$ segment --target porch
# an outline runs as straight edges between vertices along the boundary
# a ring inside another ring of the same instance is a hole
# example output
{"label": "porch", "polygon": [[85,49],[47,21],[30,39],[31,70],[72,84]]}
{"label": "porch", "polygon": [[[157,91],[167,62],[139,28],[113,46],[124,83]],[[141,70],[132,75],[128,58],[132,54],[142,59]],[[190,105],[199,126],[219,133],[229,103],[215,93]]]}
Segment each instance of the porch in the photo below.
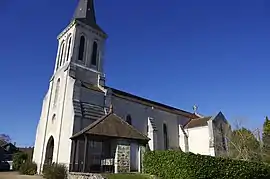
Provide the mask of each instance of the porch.
{"label": "porch", "polygon": [[138,167],[138,171],[140,172],[142,168],[142,159],[143,153],[148,142],[149,138],[130,125],[118,116],[111,112],[100,119],[91,124],[87,127],[73,136],[71,137],[72,143],[72,148],[71,163],[69,168],[71,172],[94,173],[126,173],[130,172],[130,164],[131,160],[130,145],[135,143],[137,147]]}

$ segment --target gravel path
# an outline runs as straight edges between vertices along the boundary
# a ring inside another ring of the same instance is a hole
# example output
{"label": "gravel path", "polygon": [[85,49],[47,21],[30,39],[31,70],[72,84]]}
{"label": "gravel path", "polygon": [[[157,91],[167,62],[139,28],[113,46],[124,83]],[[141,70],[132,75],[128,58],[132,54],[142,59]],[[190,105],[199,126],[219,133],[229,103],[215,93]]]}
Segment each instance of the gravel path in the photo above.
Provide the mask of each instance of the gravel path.
{"label": "gravel path", "polygon": [[20,175],[16,172],[0,172],[0,179],[42,179],[42,177],[38,176],[30,176]]}

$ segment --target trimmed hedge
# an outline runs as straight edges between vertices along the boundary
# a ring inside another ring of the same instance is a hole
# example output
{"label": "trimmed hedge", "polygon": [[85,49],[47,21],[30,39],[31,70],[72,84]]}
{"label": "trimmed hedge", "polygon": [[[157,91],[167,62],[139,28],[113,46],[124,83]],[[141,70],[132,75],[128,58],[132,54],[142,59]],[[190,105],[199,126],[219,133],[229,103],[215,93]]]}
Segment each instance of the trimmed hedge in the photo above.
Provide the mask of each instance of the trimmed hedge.
{"label": "trimmed hedge", "polygon": [[144,172],[153,175],[155,175],[163,179],[270,179],[270,166],[265,164],[261,163],[242,161],[224,158],[214,157],[202,155],[196,155],[192,153],[187,153],[176,151],[169,150],[167,151],[158,151],[146,152],[144,156],[143,167],[144,165]]}

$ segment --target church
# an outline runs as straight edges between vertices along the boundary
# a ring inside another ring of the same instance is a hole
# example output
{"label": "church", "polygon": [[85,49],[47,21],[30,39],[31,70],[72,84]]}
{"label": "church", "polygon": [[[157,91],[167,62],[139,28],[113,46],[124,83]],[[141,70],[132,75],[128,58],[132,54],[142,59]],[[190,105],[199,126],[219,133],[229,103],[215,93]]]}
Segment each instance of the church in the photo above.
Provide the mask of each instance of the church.
{"label": "church", "polygon": [[58,50],[53,74],[49,82],[49,87],[43,101],[41,116],[37,127],[33,159],[38,164],[38,173],[41,173],[44,164],[59,163],[66,165],[71,172],[115,172],[113,173],[136,171],[140,172],[142,168],[142,159],[144,150],[166,150],[173,149],[205,155],[218,156],[228,151],[227,142],[224,132],[229,125],[224,115],[220,112],[214,115],[206,116],[176,108],[147,99],[107,86],[104,71],[104,49],[106,40],[108,36],[97,23],[93,0],[79,0],[76,10],[69,24],[58,36]]}

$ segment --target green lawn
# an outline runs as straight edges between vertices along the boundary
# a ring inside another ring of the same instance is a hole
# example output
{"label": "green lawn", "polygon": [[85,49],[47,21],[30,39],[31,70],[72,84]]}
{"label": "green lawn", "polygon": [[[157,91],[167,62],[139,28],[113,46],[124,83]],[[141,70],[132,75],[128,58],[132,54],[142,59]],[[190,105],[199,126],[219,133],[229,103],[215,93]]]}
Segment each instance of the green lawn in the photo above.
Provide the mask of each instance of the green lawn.
{"label": "green lawn", "polygon": [[150,179],[153,178],[147,175],[146,175],[131,173],[129,174],[109,174],[105,175],[106,178],[111,179]]}

